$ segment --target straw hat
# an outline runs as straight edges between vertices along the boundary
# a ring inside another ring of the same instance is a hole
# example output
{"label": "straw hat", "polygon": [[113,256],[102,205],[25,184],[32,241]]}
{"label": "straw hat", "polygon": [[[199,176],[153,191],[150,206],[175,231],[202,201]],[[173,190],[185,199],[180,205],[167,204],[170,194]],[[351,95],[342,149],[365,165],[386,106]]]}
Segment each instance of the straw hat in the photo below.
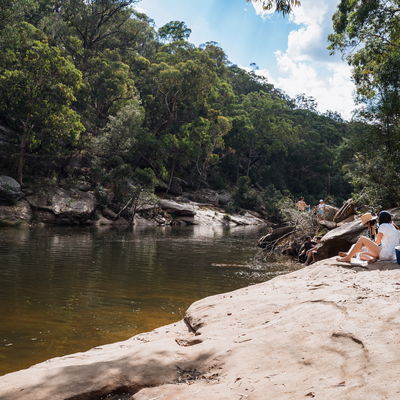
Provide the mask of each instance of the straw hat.
{"label": "straw hat", "polygon": [[362,224],[365,224],[369,222],[370,221],[375,220],[379,217],[375,216],[374,216],[370,213],[366,213],[362,215],[361,216],[361,220]]}

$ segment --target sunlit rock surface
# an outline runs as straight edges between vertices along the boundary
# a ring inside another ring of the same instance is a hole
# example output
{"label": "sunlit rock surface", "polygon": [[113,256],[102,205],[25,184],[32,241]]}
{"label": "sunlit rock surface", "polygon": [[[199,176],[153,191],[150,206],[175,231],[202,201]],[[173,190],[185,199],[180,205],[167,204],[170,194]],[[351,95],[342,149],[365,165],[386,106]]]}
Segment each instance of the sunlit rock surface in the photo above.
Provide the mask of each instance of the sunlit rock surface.
{"label": "sunlit rock surface", "polygon": [[53,359],[24,370],[0,377],[0,396],[1,400],[82,399],[99,399],[109,393],[120,393],[121,398],[135,400],[184,400],[188,399],[209,400],[247,399],[256,400],[274,399],[369,400],[400,398],[400,312],[400,271],[397,264],[379,262],[358,270],[338,265],[334,259],[328,259],[293,273],[278,277],[270,281],[232,292],[206,298],[195,303],[187,310],[185,320],[134,337],[126,341],[98,347],[86,352]]}

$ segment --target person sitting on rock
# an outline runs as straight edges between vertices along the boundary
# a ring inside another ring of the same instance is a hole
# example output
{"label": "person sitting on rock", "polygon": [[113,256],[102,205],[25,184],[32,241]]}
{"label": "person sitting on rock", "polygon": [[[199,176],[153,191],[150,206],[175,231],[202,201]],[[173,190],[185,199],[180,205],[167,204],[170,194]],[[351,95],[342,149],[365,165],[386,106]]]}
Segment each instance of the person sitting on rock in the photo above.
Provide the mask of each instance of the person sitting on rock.
{"label": "person sitting on rock", "polygon": [[315,256],[318,250],[319,246],[321,242],[321,238],[322,237],[319,236],[315,237],[315,245],[308,250],[306,254],[307,254],[307,259],[306,257],[305,265],[307,266],[315,262],[316,261]]}
{"label": "person sitting on rock", "polygon": [[400,243],[400,233],[392,222],[392,218],[390,213],[386,211],[381,211],[379,214],[379,224],[378,233],[375,241],[372,240],[365,236],[361,236],[355,244],[350,249],[348,253],[339,253],[340,257],[335,260],[342,262],[350,262],[353,256],[358,256],[360,260],[370,263],[380,260],[393,261],[395,258],[395,247]]}
{"label": "person sitting on rock", "polygon": [[311,240],[311,236],[306,236],[303,244],[301,247],[298,258],[299,262],[303,262],[302,263],[306,262],[308,256],[308,252],[316,243]]}
{"label": "person sitting on rock", "polygon": [[368,230],[367,233],[367,237],[369,237],[372,241],[376,241],[376,236],[378,232],[377,221],[378,216],[372,216],[372,214],[371,213],[367,213],[361,216],[361,221],[362,223],[367,225]]}

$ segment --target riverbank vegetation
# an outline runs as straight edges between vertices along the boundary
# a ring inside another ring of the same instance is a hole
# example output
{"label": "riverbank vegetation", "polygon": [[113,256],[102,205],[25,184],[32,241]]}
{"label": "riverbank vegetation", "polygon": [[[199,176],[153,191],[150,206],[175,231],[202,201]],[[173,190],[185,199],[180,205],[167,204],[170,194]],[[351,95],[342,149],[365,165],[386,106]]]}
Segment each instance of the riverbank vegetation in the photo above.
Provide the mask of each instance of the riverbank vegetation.
{"label": "riverbank vegetation", "polygon": [[[292,201],[294,197],[305,194],[311,203],[322,197],[338,203],[347,198],[355,187],[365,203],[371,200],[387,206],[398,200],[400,194],[387,190],[375,196],[374,174],[388,177],[381,183],[385,189],[398,172],[399,160],[395,86],[391,73],[396,62],[396,50],[387,45],[390,60],[385,63],[386,69],[376,64],[373,82],[367,81],[360,68],[371,68],[361,54],[352,60],[361,95],[382,101],[379,106],[372,100],[359,118],[351,122],[344,121],[336,112],[317,113],[315,100],[301,94],[293,99],[256,74],[256,65],[246,71],[231,63],[216,42],[209,42],[197,47],[190,43],[190,28],[180,21],[172,21],[157,30],[151,18],[135,10],[135,1],[105,0],[99,1],[59,0],[1,0],[0,13],[0,174],[13,176],[26,185],[43,180],[58,182],[62,180],[83,181],[92,185],[100,196],[104,187],[112,190],[116,199],[122,206],[138,187],[175,194],[206,188],[229,191],[232,195],[231,208],[250,208],[272,217],[278,215],[281,205]],[[332,36],[332,49],[346,49],[346,8],[335,16],[336,36]]]}

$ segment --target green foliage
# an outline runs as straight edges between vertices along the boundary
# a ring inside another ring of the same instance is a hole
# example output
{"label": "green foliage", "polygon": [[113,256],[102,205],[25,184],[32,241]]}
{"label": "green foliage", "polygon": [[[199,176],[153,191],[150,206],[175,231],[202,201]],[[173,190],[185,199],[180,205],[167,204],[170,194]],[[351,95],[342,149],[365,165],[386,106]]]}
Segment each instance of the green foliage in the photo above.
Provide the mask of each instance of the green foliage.
{"label": "green foliage", "polygon": [[[400,110],[400,29],[400,11],[398,2],[394,1],[372,0],[360,2],[341,0],[333,19],[335,33],[330,35],[331,51],[340,51],[347,56],[347,60],[353,68],[353,76],[358,95],[358,100],[363,106],[357,120],[365,123],[367,134],[353,131],[345,147],[354,149],[355,157],[342,157],[345,164],[347,173],[363,202],[376,202],[381,205],[394,206],[400,201],[400,197],[395,184],[400,168],[400,128],[399,124]],[[376,170],[385,171],[378,180]]]}
{"label": "green foliage", "polygon": [[282,192],[276,189],[274,185],[269,185],[261,192],[262,199],[266,214],[268,215],[269,219],[273,221],[278,223],[287,222],[291,222],[295,220],[293,212],[297,210],[293,207],[294,202],[293,198],[287,190]]}
{"label": "green foliage", "polygon": [[251,186],[251,182],[250,178],[246,176],[239,177],[237,188],[233,196],[234,201],[237,206],[241,208],[257,210],[256,209],[262,206],[262,201],[259,193],[256,189]]}
{"label": "green foliage", "polygon": [[188,39],[191,33],[191,29],[188,28],[184,22],[180,21],[172,21],[162,26],[158,31],[159,37],[163,40],[180,41]]}
{"label": "green foliage", "polygon": [[22,171],[25,154],[27,150],[37,153],[62,151],[68,140],[71,144],[76,141],[83,129],[79,116],[71,107],[75,99],[74,93],[81,84],[81,74],[70,61],[62,56],[60,49],[49,45],[44,34],[30,24],[24,22],[13,26],[4,37],[1,44],[0,63],[0,118],[10,127],[14,130],[16,137],[11,138],[19,148],[18,178],[22,181]]}
{"label": "green foliage", "polygon": [[284,14],[288,14],[292,11],[293,7],[301,5],[299,0],[246,0],[252,2],[259,3],[262,5],[265,10],[269,10],[275,7],[275,10]]}
{"label": "green foliage", "polygon": [[[344,177],[352,167],[347,157],[346,143],[351,141],[360,126],[350,126],[335,113],[319,114],[315,111],[315,100],[304,95],[292,100],[265,79],[231,64],[223,50],[213,41],[197,47],[187,41],[191,30],[181,21],[172,21],[156,31],[152,20],[132,7],[135,1],[107,0],[50,0],[18,0],[14,2],[3,1],[12,8],[0,10],[0,89],[0,124],[10,128],[6,142],[0,142],[0,154],[8,154],[13,146],[13,167],[25,154],[50,157],[49,174],[69,175],[68,170],[56,166],[73,154],[79,154],[87,160],[87,174],[95,185],[103,185],[115,194],[115,202],[122,207],[134,197],[134,188],[164,187],[172,192],[174,183],[184,181],[187,189],[212,188],[229,190],[235,194],[235,207],[254,208],[277,220],[285,219],[282,210],[289,203],[290,193],[307,195],[310,201],[330,195],[339,200],[347,196],[351,189]],[[298,2],[292,1],[264,2],[267,7],[273,3],[283,13]],[[39,173],[30,160],[25,167],[28,173]],[[1,161],[0,166],[13,173],[9,163]],[[344,162],[349,169],[341,170]]]}

